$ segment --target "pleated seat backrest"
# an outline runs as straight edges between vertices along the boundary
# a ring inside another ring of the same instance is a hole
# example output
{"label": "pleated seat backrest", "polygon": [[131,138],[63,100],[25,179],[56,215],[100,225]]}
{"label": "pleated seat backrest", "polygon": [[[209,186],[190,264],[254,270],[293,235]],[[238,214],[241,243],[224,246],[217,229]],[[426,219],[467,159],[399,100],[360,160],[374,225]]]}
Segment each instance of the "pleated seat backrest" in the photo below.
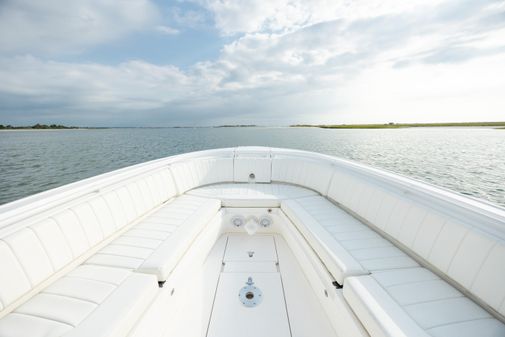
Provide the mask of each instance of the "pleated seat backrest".
{"label": "pleated seat backrest", "polygon": [[180,195],[191,189],[206,185],[227,182],[233,182],[233,152],[229,152],[218,156],[198,158],[194,158],[178,161],[170,165],[170,169],[173,175],[177,190]]}
{"label": "pleated seat backrest", "polygon": [[286,153],[274,153],[272,160],[272,181],[293,184],[312,189],[325,196],[326,194],[334,171],[334,167],[329,161],[319,158],[308,158],[304,156]]}

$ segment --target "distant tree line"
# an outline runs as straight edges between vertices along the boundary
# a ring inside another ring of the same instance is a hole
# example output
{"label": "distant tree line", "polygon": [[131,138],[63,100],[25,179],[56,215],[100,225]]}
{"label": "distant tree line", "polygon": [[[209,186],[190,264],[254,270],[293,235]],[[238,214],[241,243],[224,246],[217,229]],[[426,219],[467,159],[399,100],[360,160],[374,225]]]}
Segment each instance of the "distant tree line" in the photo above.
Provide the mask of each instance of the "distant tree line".
{"label": "distant tree line", "polygon": [[49,124],[51,125],[37,123],[37,124],[30,126],[20,126],[4,125],[0,124],[0,129],[76,129],[79,127],[73,126],[67,126],[56,124]]}

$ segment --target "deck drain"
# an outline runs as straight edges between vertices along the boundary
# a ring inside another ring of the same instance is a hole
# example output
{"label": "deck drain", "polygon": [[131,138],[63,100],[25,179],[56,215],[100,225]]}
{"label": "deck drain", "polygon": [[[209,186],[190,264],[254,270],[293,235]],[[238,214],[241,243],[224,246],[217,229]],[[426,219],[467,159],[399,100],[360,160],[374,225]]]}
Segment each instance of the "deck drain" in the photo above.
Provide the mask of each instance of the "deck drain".
{"label": "deck drain", "polygon": [[248,277],[248,281],[246,282],[246,286],[242,287],[239,292],[239,299],[245,307],[255,307],[261,303],[262,299],[262,291],[254,285],[252,277]]}

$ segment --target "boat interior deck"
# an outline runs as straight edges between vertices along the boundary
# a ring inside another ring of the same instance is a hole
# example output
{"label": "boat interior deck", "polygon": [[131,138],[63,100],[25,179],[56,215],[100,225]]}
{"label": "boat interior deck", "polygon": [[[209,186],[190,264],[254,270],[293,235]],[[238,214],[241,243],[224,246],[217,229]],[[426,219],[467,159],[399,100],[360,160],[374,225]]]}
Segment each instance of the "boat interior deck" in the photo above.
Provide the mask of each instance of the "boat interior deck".
{"label": "boat interior deck", "polygon": [[166,158],[95,177],[8,204],[0,207],[0,337],[251,337],[368,336],[497,337],[505,334],[505,210],[428,185],[357,164],[317,154],[283,149],[257,148],[212,150]]}

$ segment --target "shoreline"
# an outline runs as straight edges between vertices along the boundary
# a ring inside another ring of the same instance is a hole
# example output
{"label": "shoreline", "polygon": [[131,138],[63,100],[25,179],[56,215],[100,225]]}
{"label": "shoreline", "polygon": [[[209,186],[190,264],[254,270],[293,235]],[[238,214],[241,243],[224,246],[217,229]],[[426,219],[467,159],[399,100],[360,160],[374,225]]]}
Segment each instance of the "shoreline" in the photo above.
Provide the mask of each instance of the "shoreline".
{"label": "shoreline", "polygon": [[15,127],[9,128],[0,128],[0,132],[15,132],[60,131],[74,131],[95,130],[118,129],[171,129],[194,128],[309,128],[332,129],[394,129],[417,128],[464,128],[481,127],[490,128],[498,130],[505,130],[505,122],[465,122],[461,123],[409,123],[387,124],[339,124],[335,125],[329,124],[301,124],[282,126],[264,126],[254,125],[255,126],[244,125],[208,126],[186,127],[177,126],[155,127],[145,127],[141,126],[137,127],[78,127],[50,128]]}
{"label": "shoreline", "polygon": [[422,127],[426,128],[437,127],[492,127],[496,129],[505,129],[505,122],[462,122],[460,123],[398,123],[376,124],[335,124],[337,125],[329,124],[322,124],[318,125],[304,124],[290,125],[290,127],[299,127],[331,129],[389,129],[412,128],[418,128]]}

